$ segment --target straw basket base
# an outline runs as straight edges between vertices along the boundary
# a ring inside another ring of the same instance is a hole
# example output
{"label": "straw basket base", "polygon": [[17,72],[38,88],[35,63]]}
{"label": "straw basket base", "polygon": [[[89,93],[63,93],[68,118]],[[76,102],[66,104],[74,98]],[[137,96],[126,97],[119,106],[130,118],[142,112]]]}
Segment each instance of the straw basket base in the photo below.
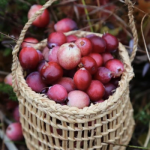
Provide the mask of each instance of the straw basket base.
{"label": "straw basket base", "polygon": [[[124,102],[119,105],[123,105],[123,108],[120,110],[119,115],[116,115],[114,120],[112,119],[108,119],[108,123],[107,121],[103,122],[103,126],[108,125],[112,127],[112,129],[107,129],[107,132],[103,131],[101,131],[101,135],[97,136],[97,135],[93,133],[91,137],[88,137],[88,143],[87,140],[82,140],[85,142],[91,147],[89,147],[84,148],[83,146],[79,146],[79,145],[74,148],[72,146],[70,149],[70,138],[68,137],[62,141],[66,143],[66,146],[58,144],[57,142],[59,142],[62,137],[63,136],[58,136],[56,137],[53,133],[47,132],[49,127],[50,130],[51,121],[49,122],[45,122],[39,118],[43,116],[40,112],[40,110],[34,109],[34,108],[31,103],[30,103],[23,98],[20,97],[19,100],[20,104],[19,105],[21,116],[21,120],[20,120],[22,125],[24,137],[25,137],[27,146],[30,150],[124,150],[127,148],[123,146],[112,145],[114,144],[113,143],[126,145],[128,144],[132,136],[133,131],[134,127],[133,111],[129,96],[129,89],[127,89],[125,93],[126,97]],[[119,123],[118,126],[113,126],[113,124],[117,124],[118,120],[122,120],[122,123]],[[96,132],[95,126],[94,129],[90,131],[92,132]],[[99,139],[100,143],[97,142],[97,139]],[[108,143],[112,143],[112,144],[108,144]],[[34,113],[35,115],[31,114]],[[102,130],[104,130],[103,127]]]}
{"label": "straw basket base", "polygon": [[[133,133],[134,125],[135,124],[133,118],[131,118],[130,123],[131,124],[127,127],[128,129],[127,133],[128,131],[128,136],[126,137],[122,140],[124,142],[121,144],[127,145],[128,145],[128,144],[130,141]],[[110,145],[112,146],[106,146],[110,148],[105,148],[107,147],[103,148],[98,148],[95,150],[124,150],[127,148],[123,146],[116,146]],[[31,146],[34,145],[34,142],[30,143],[32,141],[28,141],[26,137],[26,143],[29,149],[30,150],[43,150],[43,148],[41,147],[35,148],[37,147]],[[50,148],[49,148],[49,150],[55,150]],[[67,149],[65,150],[69,150],[71,149]],[[84,150],[86,149],[82,149],[80,150]],[[74,150],[76,150],[75,148]]]}
{"label": "straw basket base", "polygon": [[[128,136],[124,137],[125,138],[121,140],[123,141],[122,144],[127,145],[128,145],[129,141],[130,142],[132,135],[134,127],[134,122],[133,118],[130,118],[130,123],[128,127],[126,128],[128,128],[127,133],[128,131]],[[109,145],[111,146],[106,146],[109,148],[104,147],[106,148],[98,148],[95,150],[124,150],[127,148],[123,146],[117,146]],[[27,140],[28,139],[26,136],[26,143],[29,149],[32,150],[43,150],[43,148],[41,147],[35,148],[38,146],[35,147],[34,142],[30,143],[32,142]],[[55,149],[50,149],[49,147],[49,150],[53,150]],[[67,149],[65,150],[69,150],[71,149]],[[84,150],[86,149],[82,149],[80,150]],[[33,144],[34,146],[32,146]],[[75,148],[74,150],[76,150]]]}

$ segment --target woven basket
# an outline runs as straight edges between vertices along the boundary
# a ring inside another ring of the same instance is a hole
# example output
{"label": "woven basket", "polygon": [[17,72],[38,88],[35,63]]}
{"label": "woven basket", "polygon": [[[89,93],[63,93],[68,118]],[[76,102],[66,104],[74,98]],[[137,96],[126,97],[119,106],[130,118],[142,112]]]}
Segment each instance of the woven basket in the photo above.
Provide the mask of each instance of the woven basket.
{"label": "woven basket", "polygon": [[[56,0],[49,0],[43,7],[43,8],[36,13],[26,24],[22,31],[18,41],[13,51],[13,63],[12,67],[13,83],[13,87],[19,101],[20,120],[22,125],[23,131],[27,146],[31,150],[98,150],[123,150],[126,148],[115,144],[128,144],[131,138],[133,132],[134,124],[133,115],[133,111],[129,96],[129,82],[132,78],[134,76],[133,69],[131,66],[131,61],[133,60],[136,53],[137,45],[137,34],[132,14],[132,4],[130,0],[125,0],[126,4],[128,5],[130,26],[133,34],[134,40],[134,44],[133,51],[130,58],[124,46],[119,42],[119,56],[124,64],[125,71],[124,72],[119,83],[119,87],[117,88],[115,93],[107,100],[101,103],[80,109],[66,106],[62,106],[49,99],[45,96],[41,94],[36,93],[27,85],[23,75],[23,70],[20,64],[17,56],[20,49],[20,46],[23,41],[25,34],[27,30],[35,19],[38,16],[49,6]],[[72,31],[64,34],[69,35],[74,34],[79,37],[84,36],[91,34],[90,32],[76,31]],[[47,40],[44,40],[36,45],[35,46],[36,49],[41,49],[46,46]],[[97,36],[101,36],[100,34],[96,34]]]}

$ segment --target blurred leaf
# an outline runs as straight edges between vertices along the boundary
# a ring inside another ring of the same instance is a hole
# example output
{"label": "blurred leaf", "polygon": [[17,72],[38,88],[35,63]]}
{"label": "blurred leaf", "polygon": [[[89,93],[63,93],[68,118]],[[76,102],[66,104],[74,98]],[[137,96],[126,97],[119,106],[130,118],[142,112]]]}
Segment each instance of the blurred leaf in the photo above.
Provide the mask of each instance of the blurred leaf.
{"label": "blurred leaf", "polygon": [[5,6],[9,3],[8,2],[7,0],[0,0],[0,8],[2,8],[7,7]]}
{"label": "blurred leaf", "polygon": [[6,48],[3,53],[3,56],[7,56],[11,54],[12,52],[13,51],[9,48]]}
{"label": "blurred leaf", "polygon": [[144,110],[140,112],[139,115],[138,120],[142,122],[142,123],[146,125],[147,124],[148,124],[150,119],[148,118],[150,118],[150,114],[146,113],[148,112]]}
{"label": "blurred leaf", "polygon": [[0,83],[0,92],[4,94],[8,94],[10,100],[14,101],[18,101],[16,95],[13,91],[13,90],[12,86],[2,83]]}
{"label": "blurred leaf", "polygon": [[147,133],[144,133],[140,135],[138,139],[138,140],[142,146],[143,144],[144,146],[144,143],[146,139]]}
{"label": "blurred leaf", "polygon": [[4,37],[4,35],[0,34],[0,41],[2,41]]}
{"label": "blurred leaf", "polygon": [[118,35],[122,28],[120,27],[114,29],[110,29],[106,26],[105,26],[101,28],[101,33],[109,33],[115,36]]}
{"label": "blurred leaf", "polygon": [[150,140],[147,147],[148,148],[150,148]]}

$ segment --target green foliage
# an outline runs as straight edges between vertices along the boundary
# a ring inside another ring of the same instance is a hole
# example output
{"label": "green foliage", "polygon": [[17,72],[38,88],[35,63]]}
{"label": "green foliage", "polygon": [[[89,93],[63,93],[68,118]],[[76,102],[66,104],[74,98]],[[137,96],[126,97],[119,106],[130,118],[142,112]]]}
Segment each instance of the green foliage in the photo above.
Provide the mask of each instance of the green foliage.
{"label": "green foliage", "polygon": [[0,34],[0,41],[2,41],[4,37],[4,35]]}
{"label": "green foliage", "polygon": [[10,100],[11,99],[13,101],[17,101],[17,99],[16,95],[13,91],[13,88],[9,85],[2,83],[0,83],[0,92],[4,94],[8,94]]}
{"label": "green foliage", "polygon": [[138,118],[138,120],[142,122],[143,124],[147,125],[149,123],[150,119],[150,114],[147,113],[147,111],[144,111],[144,110],[140,112]]}
{"label": "green foliage", "polygon": [[3,56],[9,56],[12,52],[13,51],[9,48],[6,48],[3,53]]}
{"label": "green foliage", "polygon": [[0,8],[6,7],[6,6],[8,3],[8,1],[6,0],[0,0]]}

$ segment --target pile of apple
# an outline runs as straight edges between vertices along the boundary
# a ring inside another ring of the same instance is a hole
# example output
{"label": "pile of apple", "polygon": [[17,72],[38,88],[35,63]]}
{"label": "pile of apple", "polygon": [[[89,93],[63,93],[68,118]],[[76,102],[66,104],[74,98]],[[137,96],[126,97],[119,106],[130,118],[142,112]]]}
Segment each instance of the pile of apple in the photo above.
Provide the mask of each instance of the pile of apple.
{"label": "pile of apple", "polygon": [[[34,44],[40,42],[36,39],[31,37],[25,38],[22,44],[22,48],[19,54],[19,60],[22,67],[27,74],[25,78],[28,85],[32,90],[38,93],[46,94],[49,99],[54,101],[62,105],[67,105],[71,107],[76,107],[80,109],[90,106],[91,103],[100,103],[109,98],[109,96],[113,94],[118,85],[118,82],[124,70],[123,64],[116,56],[118,52],[118,39],[114,36],[108,33],[105,34],[101,37],[97,36],[93,34],[80,38],[75,35],[71,35],[67,36],[63,33],[70,31],[78,29],[76,22],[68,18],[64,18],[56,23],[54,26],[55,32],[48,35],[47,40],[47,46],[41,51],[33,48]],[[37,19],[31,24],[40,28],[48,26],[50,17],[47,8],[43,13],[43,14],[36,18]],[[42,6],[38,5],[33,5],[28,13],[29,20]]]}
{"label": "pile of apple", "polygon": [[[77,29],[76,23],[72,20],[68,18],[65,18],[56,23],[54,27],[55,27],[56,32],[50,33],[47,39],[47,45],[42,52],[35,49],[30,45],[25,42],[22,43],[22,48],[19,54],[19,59],[20,63],[23,68],[28,74],[26,78],[26,82],[32,90],[38,93],[46,94],[49,99],[54,101],[63,105],[67,105],[71,107],[76,107],[81,109],[88,106],[92,103],[98,103],[102,102],[107,99],[114,92],[118,85],[118,82],[124,70],[124,67],[122,62],[114,57],[117,52],[119,43],[116,37],[108,33],[105,34],[101,37],[92,34],[85,37],[78,37],[74,35],[65,36],[63,32]],[[23,41],[37,42],[39,41],[31,41],[31,38],[28,38]]]}

